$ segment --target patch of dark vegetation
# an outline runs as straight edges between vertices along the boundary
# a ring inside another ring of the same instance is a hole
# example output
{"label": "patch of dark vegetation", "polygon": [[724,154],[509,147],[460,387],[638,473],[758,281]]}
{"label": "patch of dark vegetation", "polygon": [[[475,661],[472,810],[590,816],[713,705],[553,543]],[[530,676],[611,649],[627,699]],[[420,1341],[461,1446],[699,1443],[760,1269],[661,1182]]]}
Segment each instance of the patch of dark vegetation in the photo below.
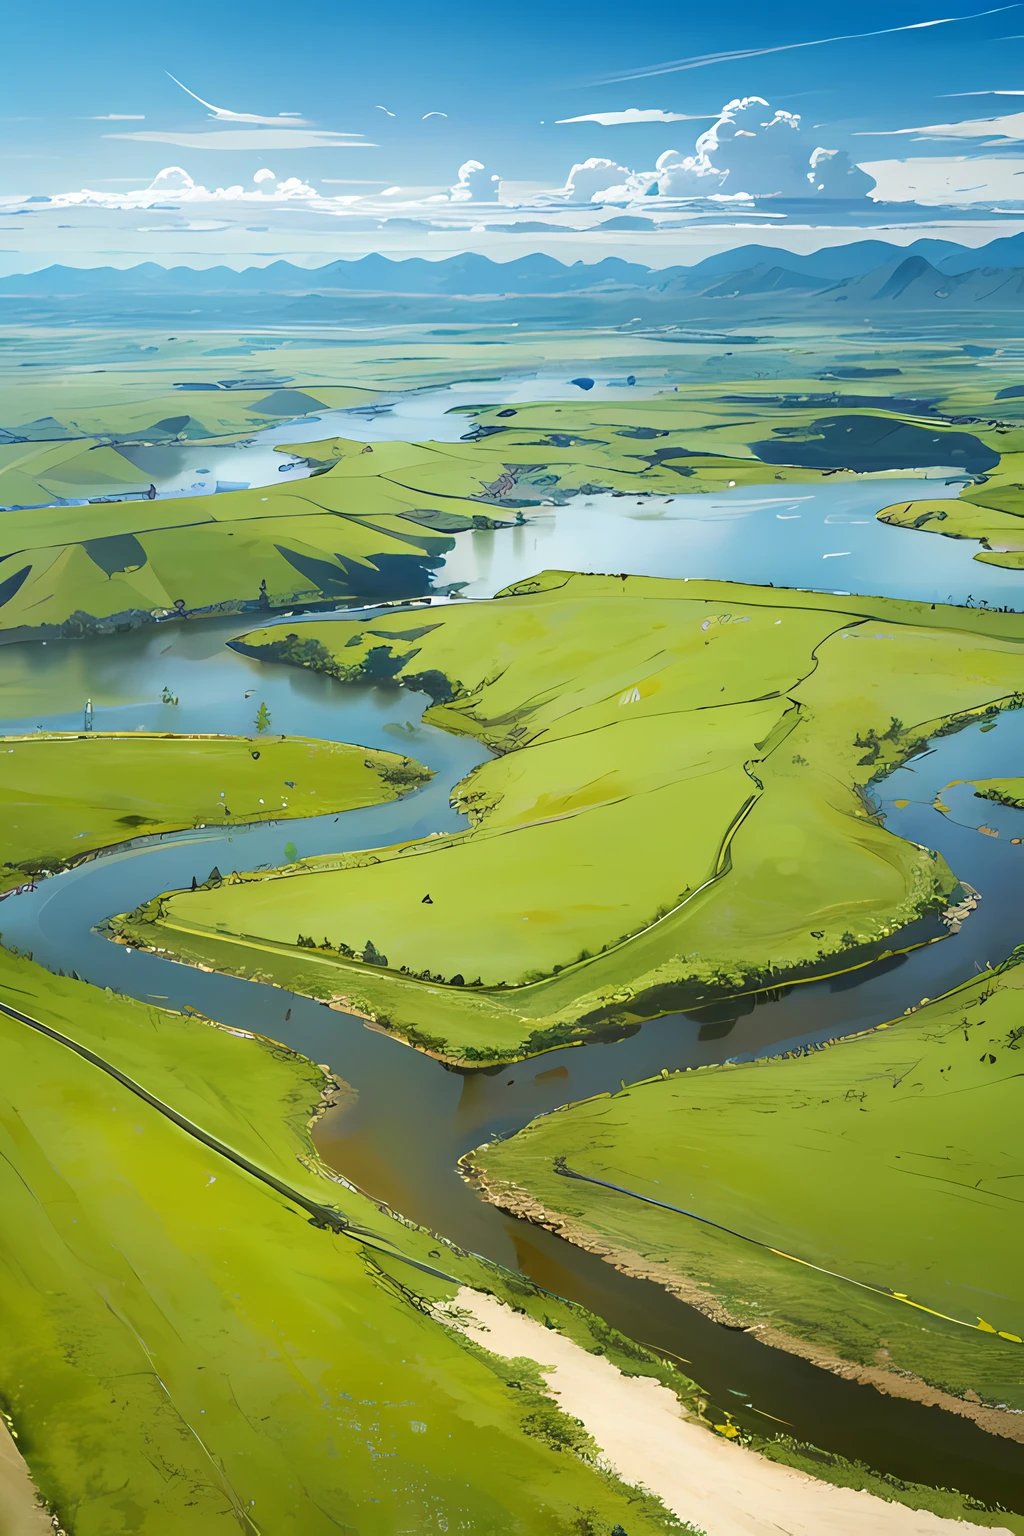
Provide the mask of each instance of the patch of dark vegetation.
{"label": "patch of dark vegetation", "polygon": [[88,556],[108,577],[140,568],[147,564],[148,557],[142,544],[134,534],[127,533],[82,541],[82,547]]}
{"label": "patch of dark vegetation", "polygon": [[397,599],[427,595],[431,588],[433,573],[442,563],[439,557],[423,555],[377,554],[371,564],[365,564],[338,554],[335,563],[275,544],[275,549],[326,598],[364,598]]}
{"label": "patch of dark vegetation", "polygon": [[955,467],[971,474],[985,474],[999,463],[1000,455],[971,434],[953,430],[938,430],[884,417],[836,415],[818,419],[807,426],[774,428],[773,439],[751,443],[751,449],[763,463],[811,469],[847,469],[868,474],[893,469],[915,469],[943,466]]}

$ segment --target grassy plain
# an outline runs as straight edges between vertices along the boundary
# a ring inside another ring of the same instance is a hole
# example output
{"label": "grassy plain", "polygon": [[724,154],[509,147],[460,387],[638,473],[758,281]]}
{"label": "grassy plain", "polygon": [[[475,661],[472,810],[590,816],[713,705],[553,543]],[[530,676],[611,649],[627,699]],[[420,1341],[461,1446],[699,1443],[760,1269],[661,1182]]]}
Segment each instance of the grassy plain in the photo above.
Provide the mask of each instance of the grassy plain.
{"label": "grassy plain", "polygon": [[0,738],[0,813],[4,826],[4,862],[0,864],[0,890],[16,886],[31,876],[56,870],[100,848],[110,847],[136,835],[158,834],[201,825],[225,826],[339,812],[389,800],[428,781],[429,770],[401,755],[334,742],[282,736],[235,737],[93,732],[85,734],[41,734]]}
{"label": "grassy plain", "polygon": [[[758,1331],[768,1341],[831,1365],[847,1361],[876,1371],[905,1373],[973,1402],[1024,1409],[1024,1243],[1014,1214],[1024,1182],[1018,1124],[1024,971],[1022,951],[1010,963],[886,1026],[808,1054],[674,1074],[537,1119],[510,1140],[477,1149],[470,1161],[498,1203],[565,1221],[565,1235],[678,1289],[706,1311]],[[625,1188],[643,1200],[558,1174],[559,1158],[568,1169]]]}
{"label": "grassy plain", "polygon": [[[341,1209],[367,1236],[318,1229],[295,1200],[266,1186],[62,1044],[0,1014],[4,1070],[0,1098],[0,1393],[38,1487],[65,1529],[79,1536],[201,1536],[224,1529],[308,1536],[344,1528],[381,1536],[426,1528],[572,1533],[679,1529],[653,1499],[624,1488],[592,1464],[596,1448],[544,1391],[538,1372],[486,1354],[431,1314],[464,1284],[499,1295],[639,1374],[652,1374],[695,1396],[692,1383],[577,1310],[541,1295],[380,1211],[369,1199],[323,1176],[306,1125],[328,1082],[322,1070],[281,1047],[59,978],[0,950],[0,983],[5,1001],[96,1053],[193,1123],[303,1196]],[[393,1249],[439,1273],[433,1276],[393,1257]]]}
{"label": "grassy plain", "polygon": [[226,886],[159,897],[117,924],[122,934],[217,968],[252,972],[368,1014],[423,1047],[457,1060],[505,1059],[788,978],[838,972],[943,932],[936,918],[958,891],[956,878],[938,856],[889,834],[862,798],[865,786],[950,721],[1017,702],[1024,687],[1024,617],[719,584],[547,572],[490,602],[389,615],[385,623],[341,621],[252,633],[242,645],[249,654],[328,672],[342,680],[390,677],[432,694],[431,723],[480,738],[498,755],[458,785],[454,800],[471,818],[470,830],[376,851],[310,859]]}
{"label": "grassy plain", "polygon": [[[948,505],[993,534],[991,558],[1015,564],[1015,519],[991,501],[991,487],[1021,478],[1015,463],[1024,451],[1022,401],[996,398],[1013,380],[1011,364],[935,344],[903,342],[895,353],[844,341],[838,367],[835,343],[792,327],[785,335],[740,338],[732,351],[717,339],[577,333],[496,341],[492,332],[404,340],[400,351],[384,336],[356,345],[322,337],[70,336],[59,344],[27,335],[0,367],[0,505],[27,508],[4,516],[0,550],[0,630],[80,633],[141,620],[179,605],[189,612],[237,608],[260,600],[275,606],[332,599],[410,595],[428,590],[434,565],[457,531],[588,490],[661,495],[766,483],[817,483],[823,476],[889,473],[939,464],[973,480],[984,474],[978,513],[964,511],[975,491]],[[478,406],[468,392],[450,397],[464,412],[468,441],[364,444],[284,426],[328,409],[379,404],[405,390],[512,374],[550,376],[561,385],[586,369],[621,370],[615,398]],[[274,424],[321,472],[314,479],[201,497],[46,508],[58,498],[143,494],[148,478],[124,454],[141,445],[230,442]],[[18,366],[31,341],[32,373]]]}

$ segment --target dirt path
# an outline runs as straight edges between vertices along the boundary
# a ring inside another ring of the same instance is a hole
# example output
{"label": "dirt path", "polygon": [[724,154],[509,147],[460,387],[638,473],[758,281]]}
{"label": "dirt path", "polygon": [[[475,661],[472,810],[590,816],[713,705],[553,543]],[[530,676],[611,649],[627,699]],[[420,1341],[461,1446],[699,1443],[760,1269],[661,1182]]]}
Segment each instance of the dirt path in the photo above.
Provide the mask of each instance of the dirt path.
{"label": "dirt path", "polygon": [[590,1355],[580,1346],[488,1295],[463,1287],[454,1305],[473,1317],[451,1319],[478,1345],[505,1358],[526,1357],[536,1361],[561,1408],[582,1422],[603,1450],[608,1465],[628,1484],[645,1486],[682,1519],[714,1536],[840,1536],[966,1536],[970,1533],[1011,1536],[1005,1527],[982,1527],[911,1509],[864,1492],[834,1487],[722,1439],[687,1418],[672,1391],[650,1378],[625,1376],[603,1356]]}

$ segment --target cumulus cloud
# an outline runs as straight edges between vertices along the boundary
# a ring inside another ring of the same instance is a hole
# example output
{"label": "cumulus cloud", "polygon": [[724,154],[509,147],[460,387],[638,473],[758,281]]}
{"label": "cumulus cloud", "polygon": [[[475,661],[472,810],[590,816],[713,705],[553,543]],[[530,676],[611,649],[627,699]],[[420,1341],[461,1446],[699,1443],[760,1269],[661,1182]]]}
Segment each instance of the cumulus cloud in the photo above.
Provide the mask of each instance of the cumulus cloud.
{"label": "cumulus cloud", "polygon": [[629,194],[624,191],[632,176],[632,172],[616,162],[608,159],[593,157],[573,166],[569,173],[563,193],[574,203],[589,202],[608,198],[610,193],[622,193],[623,197],[613,197],[608,200],[623,200]]}
{"label": "cumulus cloud", "polygon": [[861,166],[851,161],[847,152],[826,149],[819,147],[812,152],[808,180],[813,191],[827,197],[850,198],[862,197],[874,191],[874,178]]}
{"label": "cumulus cloud", "polygon": [[555,121],[557,125],[592,122],[605,126],[612,126],[641,123],[682,121],[691,120],[706,120],[709,114],[687,114],[675,113],[660,109],[639,109],[635,107],[621,110],[593,113]]}
{"label": "cumulus cloud", "polygon": [[497,201],[500,178],[487,172],[485,166],[477,160],[468,160],[459,167],[459,180],[450,190],[452,201]]}
{"label": "cumulus cloud", "polygon": [[259,184],[268,180],[276,180],[275,172],[265,167],[257,171],[253,177],[253,183]]}
{"label": "cumulus cloud", "polygon": [[659,156],[652,170],[633,172],[606,160],[590,160],[572,168],[565,188],[574,201],[629,201],[639,197],[766,197],[805,198],[813,196],[861,199],[875,187],[872,177],[850,161],[846,152],[815,146],[802,133],[800,116],[780,109],[773,111],[762,97],[743,97],[727,102],[713,125],[699,136],[691,153],[668,149]]}
{"label": "cumulus cloud", "polygon": [[75,192],[54,194],[45,200],[53,208],[83,207],[128,210],[140,210],[192,204],[232,202],[266,206],[283,202],[305,201],[318,203],[327,208],[333,206],[332,201],[323,199],[313,187],[298,177],[277,181],[273,187],[266,186],[267,178],[274,179],[274,172],[257,173],[253,180],[262,180],[262,185],[254,191],[238,184],[212,189],[196,182],[183,167],[172,165],[162,169],[147,186],[125,191],[98,191],[86,188]]}

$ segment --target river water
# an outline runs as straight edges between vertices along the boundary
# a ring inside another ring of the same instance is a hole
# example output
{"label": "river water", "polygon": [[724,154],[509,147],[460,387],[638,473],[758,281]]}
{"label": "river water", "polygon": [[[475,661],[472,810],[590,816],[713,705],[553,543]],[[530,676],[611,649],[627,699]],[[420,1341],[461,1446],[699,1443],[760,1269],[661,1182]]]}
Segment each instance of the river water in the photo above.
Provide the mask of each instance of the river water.
{"label": "river water", "polygon": [[[660,1017],[624,1040],[556,1051],[513,1068],[454,1072],[344,1014],[274,988],[202,972],[112,944],[93,930],[103,918],[209,873],[284,862],[289,841],[301,855],[377,845],[461,825],[448,803],[450,787],[486,755],[478,745],[438,731],[419,720],[427,699],[397,688],[348,687],[312,673],[261,663],[227,649],[224,642],[247,626],[239,619],[159,626],[100,640],[0,647],[0,733],[79,726],[84,697],[93,698],[97,729],[251,732],[259,702],[266,702],[275,730],[407,751],[436,770],[432,784],[404,800],[345,814],[230,831],[200,830],[136,844],[41,883],[38,889],[0,902],[2,940],[32,952],[39,962],[156,1003],[192,1007],[227,1024],[267,1034],[328,1065],[356,1090],[355,1102],[328,1115],[317,1130],[320,1151],[344,1176],[424,1225],[584,1304],[635,1338],[682,1358],[719,1405],[737,1413],[735,1391],[749,1393],[753,1408],[736,1416],[764,1433],[783,1421],[795,1435],[915,1481],[938,1483],[1019,1508],[1019,1447],[984,1434],[967,1421],[847,1383],[709,1320],[652,1284],[630,1279],[566,1242],[483,1204],[456,1173],[457,1157],[493,1134],[508,1133],[546,1109],[659,1071],[779,1051],[797,1042],[833,1037],[882,1021],[1003,958],[1021,937],[1016,907],[1024,849],[1008,840],[1024,816],[951,789],[944,816],[931,803],[949,780],[1018,773],[1024,752],[1024,712],[1005,715],[993,731],[966,730],[889,777],[881,804],[891,829],[942,851],[958,874],[981,892],[980,908],[956,936],[865,971],[695,1013]],[[534,561],[512,545],[520,529],[492,536],[491,590]],[[677,523],[659,520],[663,573],[677,573]],[[820,526],[844,495],[863,487],[828,487],[813,504]],[[981,820],[1003,834],[994,839],[976,831]],[[606,515],[630,525],[617,500]],[[926,547],[950,541],[903,534]],[[179,705],[159,702],[165,684]],[[749,508],[729,524],[742,527]]]}

